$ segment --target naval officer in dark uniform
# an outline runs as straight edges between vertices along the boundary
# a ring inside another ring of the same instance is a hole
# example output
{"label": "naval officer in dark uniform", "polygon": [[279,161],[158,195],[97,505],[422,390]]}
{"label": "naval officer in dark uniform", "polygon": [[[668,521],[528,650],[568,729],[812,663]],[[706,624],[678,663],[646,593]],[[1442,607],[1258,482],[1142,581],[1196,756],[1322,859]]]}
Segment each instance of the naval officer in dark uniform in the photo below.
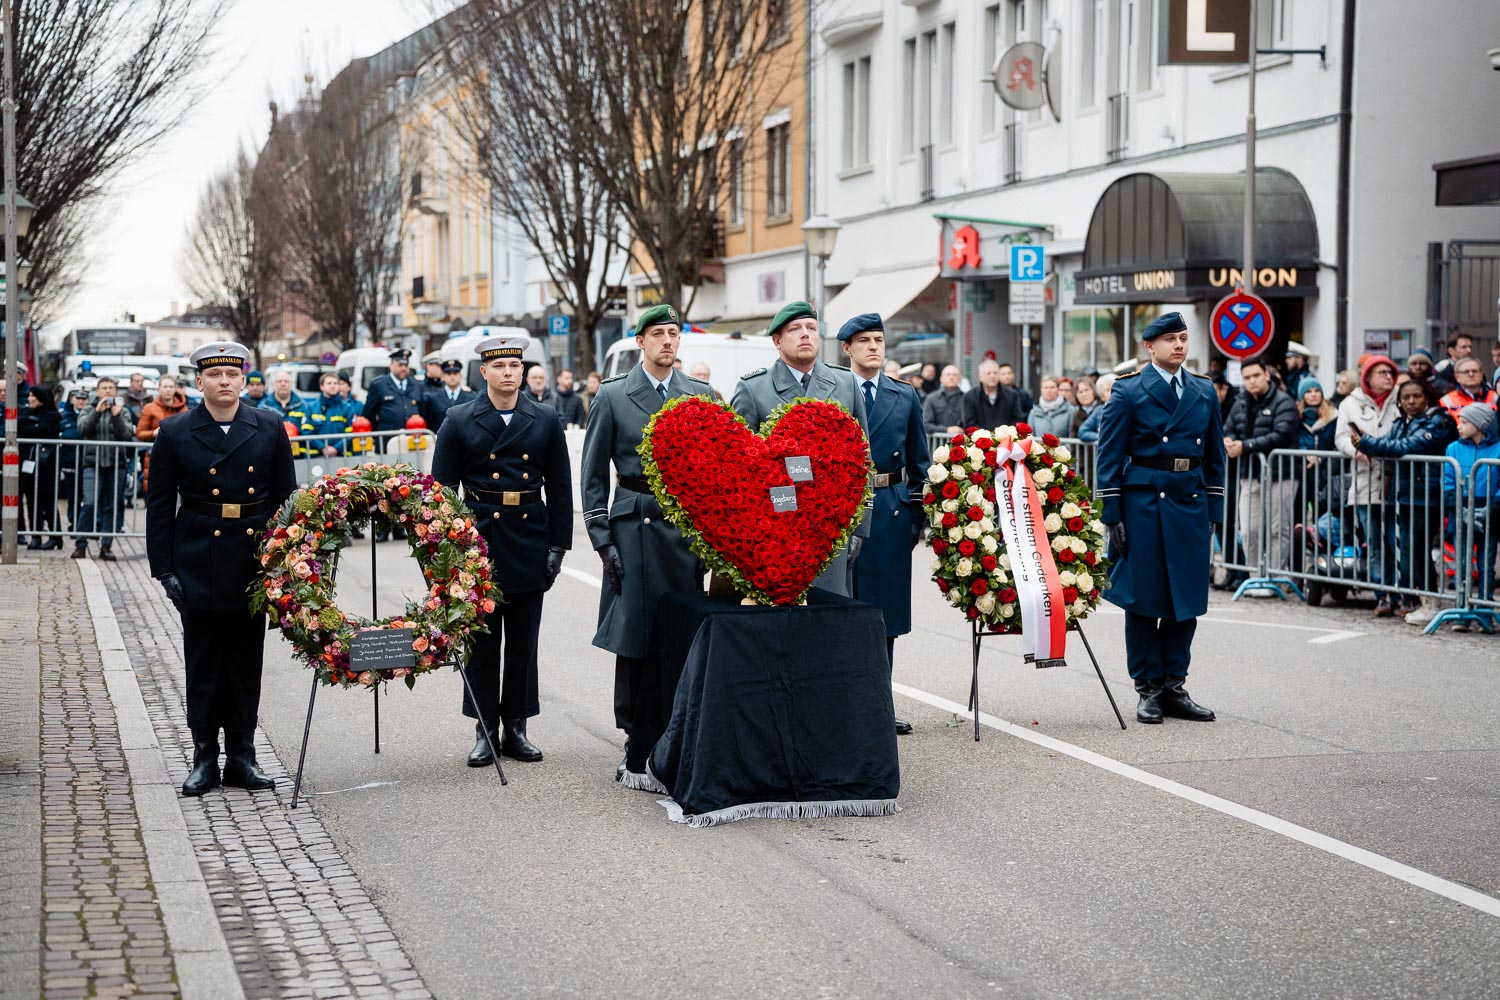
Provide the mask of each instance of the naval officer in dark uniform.
{"label": "naval officer in dark uniform", "polygon": [[[392,351],[389,356],[389,372],[373,380],[368,388],[362,415],[370,421],[374,432],[386,432],[404,430],[410,417],[422,414],[425,400],[423,381],[411,375],[409,362],[411,350],[400,348]],[[400,435],[389,435],[376,439],[379,450],[388,451],[399,445]],[[377,541],[386,541],[391,535],[383,529],[376,532]],[[405,529],[396,527],[393,534],[398,538],[405,538]]]}
{"label": "naval officer in dark uniform", "polygon": [[572,546],[573,514],[570,461],[561,424],[550,406],[532,401],[521,390],[526,339],[498,337],[485,340],[476,345],[487,392],[449,409],[437,435],[431,475],[446,487],[461,488],[489,548],[494,581],[504,598],[485,618],[489,631],[478,637],[466,668],[474,700],[465,695],[463,713],[476,720],[476,743],[466,762],[472,767],[492,765],[497,721],[504,727],[497,746],[502,755],[524,762],[541,761],[542,753],[527,739],[527,718],[540,714],[537,647],[544,595],[560,573],[564,552]]}
{"label": "naval officer in dark uniform", "polygon": [[[784,306],[773,318],[767,332],[778,349],[779,359],[767,368],[758,369],[741,377],[734,390],[731,405],[756,433],[776,407],[803,397],[841,403],[868,433],[865,401],[849,369],[820,361],[820,331],[818,314],[809,302],[797,301]],[[846,597],[854,595],[850,564],[858,559],[863,541],[870,533],[871,513],[869,509],[846,547],[837,554],[812,585]]]}
{"label": "naval officer in dark uniform", "polygon": [[[837,334],[865,403],[872,465],[873,509],[866,515],[871,528],[854,568],[854,597],[883,609],[888,657],[893,662],[895,638],[911,631],[911,590],[912,554],[924,526],[922,500],[925,478],[930,459],[920,399],[914,387],[882,374],[886,350],[882,318],[876,313],[865,313],[846,322]],[[910,734],[911,725],[898,717],[895,723],[897,734]]]}
{"label": "naval officer in dark uniform", "polygon": [[449,359],[441,364],[442,376],[438,387],[426,390],[424,415],[430,431],[438,433],[449,411],[460,404],[473,401],[477,398],[475,392],[462,382],[463,362],[457,359]]}
{"label": "naval officer in dark uniform", "polygon": [[[681,332],[681,318],[674,306],[663,304],[645,310],[636,321],[635,340],[643,361],[627,373],[604,380],[591,405],[582,455],[581,488],[585,527],[602,563],[604,577],[594,645],[616,654],[614,697],[616,725],[629,736],[633,723],[633,698],[640,681],[657,603],[662,594],[675,591],[701,591],[704,569],[686,537],[665,517],[644,475],[638,449],[645,425],[667,400],[683,396],[710,395],[709,385],[674,369]],[[615,472],[615,488],[611,499],[611,465]],[[623,760],[616,777],[625,774]]]}
{"label": "naval officer in dark uniform", "polygon": [[1223,508],[1225,457],[1219,405],[1211,379],[1185,370],[1189,335],[1179,313],[1159,316],[1142,333],[1151,361],[1144,369],[1118,378],[1103,415],[1097,455],[1096,492],[1103,506],[1101,519],[1108,527],[1113,565],[1105,598],[1125,610],[1128,669],[1140,697],[1136,718],[1143,723],[1162,723],[1163,716],[1211,722],[1215,714],[1192,700],[1184,688],[1197,618],[1206,612],[1212,536]]}
{"label": "naval officer in dark uniform", "polygon": [[151,487],[147,501],[147,548],[150,570],[180,613],[183,628],[187,717],[194,741],[193,767],[181,790],[186,795],[201,795],[220,784],[218,731],[224,729],[226,759],[221,783],[254,790],[272,787],[273,781],[258,769],[253,744],[259,702],[266,618],[249,612],[247,589],[261,574],[255,553],[266,524],[297,486],[290,444],[280,413],[241,401],[249,352],[239,344],[220,342],[199,347],[189,358],[198,369],[197,386],[204,396],[202,405],[162,421],[151,451]]}

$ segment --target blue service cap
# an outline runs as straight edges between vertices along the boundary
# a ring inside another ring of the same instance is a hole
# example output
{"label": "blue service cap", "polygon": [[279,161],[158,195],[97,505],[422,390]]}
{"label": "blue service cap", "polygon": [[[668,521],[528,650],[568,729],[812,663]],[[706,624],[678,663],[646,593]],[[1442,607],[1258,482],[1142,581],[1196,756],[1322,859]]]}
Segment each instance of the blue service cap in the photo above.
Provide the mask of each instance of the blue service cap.
{"label": "blue service cap", "polygon": [[872,331],[884,331],[883,322],[879,314],[871,312],[857,315],[846,322],[840,329],[837,336],[837,340],[842,343],[861,333]]}
{"label": "blue service cap", "polygon": [[1178,332],[1188,329],[1180,313],[1176,312],[1169,312],[1161,315],[1151,322],[1145,329],[1141,338],[1148,341],[1163,334],[1173,332]]}

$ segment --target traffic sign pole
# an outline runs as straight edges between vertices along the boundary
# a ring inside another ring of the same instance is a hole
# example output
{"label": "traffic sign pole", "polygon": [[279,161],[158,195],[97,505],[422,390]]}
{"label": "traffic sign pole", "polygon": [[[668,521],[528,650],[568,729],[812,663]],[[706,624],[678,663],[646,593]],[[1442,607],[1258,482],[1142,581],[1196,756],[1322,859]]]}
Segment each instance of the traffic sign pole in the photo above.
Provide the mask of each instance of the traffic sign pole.
{"label": "traffic sign pole", "polygon": [[[3,473],[0,477],[3,495],[0,510],[0,564],[17,563],[17,543],[19,519],[19,487],[20,455],[18,443],[18,416],[20,380],[17,374],[19,355],[19,296],[7,295],[4,308],[6,357],[4,377],[9,384],[4,407],[4,426]],[[6,277],[8,290],[10,276],[18,274],[16,198],[15,127],[12,0],[3,0],[3,70],[3,155]]]}
{"label": "traffic sign pole", "polygon": [[1246,125],[1246,172],[1243,228],[1243,289],[1252,295],[1256,286],[1254,268],[1254,236],[1256,176],[1256,102],[1258,39],[1258,0],[1249,0],[1248,72],[1248,107]]}

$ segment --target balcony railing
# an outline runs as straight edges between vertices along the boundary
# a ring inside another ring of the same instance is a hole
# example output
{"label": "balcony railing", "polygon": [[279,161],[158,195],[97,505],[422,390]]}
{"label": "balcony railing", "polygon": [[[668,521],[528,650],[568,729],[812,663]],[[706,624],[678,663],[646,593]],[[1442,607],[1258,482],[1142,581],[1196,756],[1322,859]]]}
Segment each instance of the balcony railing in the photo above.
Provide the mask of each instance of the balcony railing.
{"label": "balcony railing", "polygon": [[1022,179],[1023,142],[1024,135],[1022,123],[1012,122],[1004,126],[1004,184],[1014,184]]}
{"label": "balcony railing", "polygon": [[920,186],[920,200],[924,202],[932,201],[935,197],[935,170],[934,145],[929,144],[921,147],[919,151]]}
{"label": "balcony railing", "polygon": [[1116,162],[1123,159],[1128,153],[1130,136],[1129,121],[1129,95],[1124,92],[1107,97],[1107,158],[1109,162]]}

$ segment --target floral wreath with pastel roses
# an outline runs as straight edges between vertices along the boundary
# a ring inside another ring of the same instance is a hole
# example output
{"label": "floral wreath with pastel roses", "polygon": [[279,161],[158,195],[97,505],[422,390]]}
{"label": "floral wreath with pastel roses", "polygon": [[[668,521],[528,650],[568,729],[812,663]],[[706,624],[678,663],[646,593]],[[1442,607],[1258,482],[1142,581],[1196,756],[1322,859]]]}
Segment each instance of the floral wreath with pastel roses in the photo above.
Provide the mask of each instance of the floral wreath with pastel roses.
{"label": "floral wreath with pastel roses", "polygon": [[[367,463],[337,470],[290,496],[271,521],[258,549],[263,576],[250,587],[252,611],[266,612],[292,644],[296,657],[315,670],[322,684],[373,687],[378,681],[399,678],[412,688],[417,677],[451,661],[457,668],[469,651],[477,633],[487,631],[482,618],[503,598],[492,582],[486,543],[476,528],[473,516],[456,492],[405,464]],[[424,598],[393,617],[372,621],[342,611],[334,601],[334,580],[339,555],[349,544],[354,527],[371,519],[381,528],[403,527],[427,586]],[[351,645],[357,632],[411,628],[414,666],[387,671],[351,670]]]}
{"label": "floral wreath with pastel roses", "polygon": [[1022,617],[1004,536],[997,523],[996,484],[1004,482],[1002,446],[1010,456],[1022,455],[1040,500],[1045,532],[1056,564],[1068,623],[1083,619],[1096,608],[1108,579],[1107,530],[1096,514],[1092,489],[1076,471],[1071,450],[1050,432],[1036,439],[1027,423],[990,430],[970,428],[934,450],[923,499],[925,517],[931,527],[932,579],[951,605],[963,611],[968,620],[997,633],[1021,634]]}

